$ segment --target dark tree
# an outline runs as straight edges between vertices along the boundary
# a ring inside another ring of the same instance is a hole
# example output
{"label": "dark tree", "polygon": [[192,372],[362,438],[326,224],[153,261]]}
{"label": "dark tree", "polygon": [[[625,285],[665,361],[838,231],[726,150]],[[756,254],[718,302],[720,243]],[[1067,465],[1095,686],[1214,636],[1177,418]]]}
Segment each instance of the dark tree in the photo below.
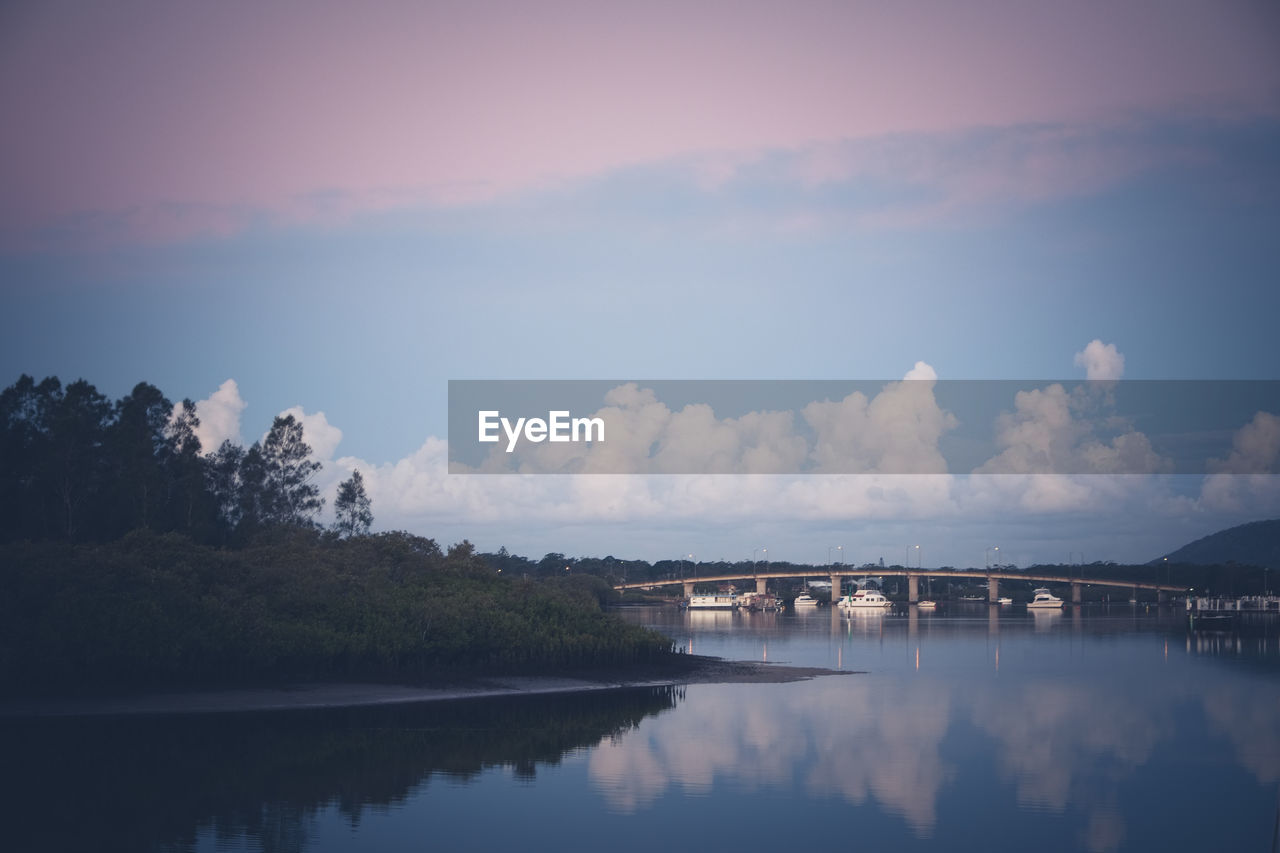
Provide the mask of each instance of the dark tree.
{"label": "dark tree", "polygon": [[113,503],[112,510],[118,521],[112,525],[119,533],[136,528],[166,529],[169,494],[168,474],[166,470],[170,449],[167,432],[174,407],[158,388],[147,383],[138,383],[130,393],[116,404],[116,418],[111,430],[110,456],[114,476],[111,490],[119,496]]}
{"label": "dark tree", "polygon": [[37,386],[32,377],[23,374],[16,383],[0,393],[0,539],[7,541],[24,538],[39,539],[54,535],[57,529],[51,509],[53,495],[47,478],[50,448],[47,420],[55,398],[61,391],[61,383],[55,378],[47,378]]}
{"label": "dark tree", "polygon": [[334,505],[336,520],[333,528],[340,536],[347,537],[368,534],[372,523],[371,502],[366,492],[361,474],[358,470],[354,470],[350,478],[340,484]]}
{"label": "dark tree", "polygon": [[173,528],[192,532],[199,523],[208,525],[214,512],[212,499],[205,486],[205,463],[200,455],[202,447],[196,432],[200,425],[195,404],[189,399],[185,399],[174,410],[166,429],[165,461],[172,507],[170,524]]}
{"label": "dark tree", "polygon": [[237,448],[240,452],[240,460],[237,475],[237,489],[236,529],[243,534],[249,534],[269,522],[265,464],[260,444],[256,442],[246,451]]}
{"label": "dark tree", "polygon": [[52,490],[57,509],[59,533],[64,539],[73,540],[81,537],[86,519],[93,515],[86,511],[101,496],[106,474],[104,446],[113,408],[109,400],[85,380],[76,380],[47,402],[50,408],[44,419],[48,427],[49,443],[45,475]]}
{"label": "dark tree", "polygon": [[241,493],[241,468],[246,454],[243,448],[226,439],[213,454],[205,462],[205,483],[214,501],[218,517],[228,530],[234,530],[241,522],[243,507]]}
{"label": "dark tree", "polygon": [[[292,414],[276,418],[260,449],[263,470],[261,511],[263,523],[310,527],[314,524],[313,518],[323,505],[318,488],[310,481],[322,467],[321,463],[310,459],[311,449],[303,439],[303,426]],[[256,447],[250,449],[250,456]]]}

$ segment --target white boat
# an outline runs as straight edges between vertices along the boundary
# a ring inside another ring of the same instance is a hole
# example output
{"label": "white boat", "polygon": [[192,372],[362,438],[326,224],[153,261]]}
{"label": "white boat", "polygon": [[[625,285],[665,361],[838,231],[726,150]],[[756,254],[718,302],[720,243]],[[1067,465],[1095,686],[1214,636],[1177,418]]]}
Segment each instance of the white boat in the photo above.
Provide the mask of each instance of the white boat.
{"label": "white boat", "polygon": [[793,603],[796,608],[807,607],[816,607],[818,604],[818,600],[805,591],[795,598]]}
{"label": "white boat", "polygon": [[1011,597],[999,597],[996,602],[1000,605],[1010,605],[1014,602]]}
{"label": "white boat", "polygon": [[1041,588],[1035,590],[1033,600],[1026,605],[1030,609],[1061,609],[1064,604],[1064,600],[1051,594],[1048,589]]}
{"label": "white boat", "polygon": [[738,603],[736,595],[723,593],[692,595],[689,600],[688,606],[689,610],[728,610],[738,608]]}
{"label": "white boat", "polygon": [[934,601],[925,599],[918,602],[917,608],[921,610],[935,610],[938,604]]}
{"label": "white boat", "polygon": [[840,599],[839,606],[846,609],[857,610],[883,610],[891,607],[892,603],[882,594],[874,590],[860,590],[851,595],[845,596]]}

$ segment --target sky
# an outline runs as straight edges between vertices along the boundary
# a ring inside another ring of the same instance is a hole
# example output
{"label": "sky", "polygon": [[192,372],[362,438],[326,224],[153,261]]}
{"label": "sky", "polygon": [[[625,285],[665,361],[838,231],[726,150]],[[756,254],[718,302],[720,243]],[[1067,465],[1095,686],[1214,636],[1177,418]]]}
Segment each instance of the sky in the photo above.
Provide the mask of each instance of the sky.
{"label": "sky", "polygon": [[775,559],[824,563],[833,548],[854,563],[922,550],[925,564],[978,565],[995,544],[1014,562],[1150,559],[1224,526],[1279,515],[1280,430],[1267,417],[1242,425],[1237,451],[1265,475],[1235,473],[1227,459],[1210,476],[921,474],[488,477],[447,473],[449,379],[904,379],[1129,379],[1280,379],[1280,8],[1270,2],[651,2],[302,2],[190,4],[136,0],[107,4],[14,0],[0,10],[0,383],[27,375],[87,379],[115,399],[143,380],[198,403],[205,443],[257,440],[284,411],[302,417],[328,493],[352,469],[363,471],[377,526],[519,553],[741,560],[766,547]]}

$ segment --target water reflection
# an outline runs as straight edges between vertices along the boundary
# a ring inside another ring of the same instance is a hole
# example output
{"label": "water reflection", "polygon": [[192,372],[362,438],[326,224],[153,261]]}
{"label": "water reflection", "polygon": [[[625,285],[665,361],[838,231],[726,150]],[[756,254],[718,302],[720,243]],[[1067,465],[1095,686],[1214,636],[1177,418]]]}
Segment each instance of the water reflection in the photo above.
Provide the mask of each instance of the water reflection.
{"label": "water reflection", "polygon": [[694,684],[687,688],[338,712],[181,719],[5,722],[0,741],[7,767],[0,849],[208,849],[216,842],[268,850],[509,848],[553,837],[556,849],[623,852],[662,849],[781,849],[795,844],[800,822],[807,846],[849,845],[851,824],[867,849],[1036,850],[1265,849],[1270,844],[1280,775],[1280,647],[1270,621],[1227,635],[1188,632],[1184,617],[1073,610],[1044,616],[971,605],[956,613],[849,618],[834,610],[762,618],[656,611],[675,637],[708,653],[859,670],[795,684]]}
{"label": "water reflection", "polygon": [[[1234,745],[1237,761],[1265,785],[1280,781],[1280,686],[1260,691],[1248,683],[1224,681],[1202,698],[1182,683],[1153,673],[1120,692],[1113,681],[989,680],[973,691],[943,678],[883,679],[855,675],[792,685],[692,686],[679,710],[598,747],[589,758],[590,780],[610,810],[631,815],[653,807],[662,796],[706,797],[728,790],[785,792],[802,786],[813,799],[836,798],[852,806],[870,805],[901,820],[916,838],[935,837],[940,809],[949,796],[964,798],[977,785],[985,792],[984,809],[991,815],[1020,810],[1070,816],[1077,847],[1100,853],[1119,849],[1132,839],[1123,793],[1151,775],[1151,764],[1177,756],[1187,734],[1186,712],[1201,705],[1211,728]],[[991,782],[983,781],[982,766],[991,766]],[[966,765],[956,759],[957,752],[970,756]]]}
{"label": "water reflection", "polygon": [[1238,762],[1257,778],[1258,783],[1273,784],[1280,780],[1280,702],[1280,687],[1271,684],[1254,687],[1245,698],[1229,687],[1215,690],[1204,697],[1203,702],[1206,716],[1213,731],[1228,740],[1232,745]]}
{"label": "water reflection", "polygon": [[1043,682],[1008,690],[970,696],[969,711],[972,722],[992,738],[1002,778],[1014,782],[1019,806],[1062,813],[1071,803],[1089,813],[1084,845],[1091,851],[1115,850],[1125,836],[1125,823],[1117,807],[1116,787],[1149,760],[1158,743],[1171,740],[1174,728],[1169,709],[1178,691],[1165,688],[1140,703],[1093,685]]}
{"label": "water reflection", "polygon": [[1061,610],[1054,610],[1037,609],[1028,611],[1033,620],[1034,630],[1038,632],[1045,633],[1054,631],[1063,618],[1063,614]]}
{"label": "water reflection", "polygon": [[922,837],[933,831],[939,791],[955,770],[941,758],[940,745],[948,727],[950,712],[948,692],[939,685],[920,683],[877,688],[855,676],[843,679],[823,679],[803,685],[693,687],[678,714],[597,748],[590,757],[590,776],[611,809],[629,813],[649,806],[672,786],[685,795],[707,795],[719,779],[742,789],[787,788],[798,782],[816,797],[838,796],[855,805],[870,799],[902,818]]}
{"label": "water reflection", "polygon": [[649,688],[571,695],[321,711],[158,718],[76,719],[6,721],[0,745],[5,761],[6,790],[1,810],[7,850],[192,849],[199,834],[213,833],[222,842],[246,840],[263,850],[303,851],[312,839],[316,814],[333,806],[349,826],[357,828],[370,812],[400,806],[439,775],[456,783],[471,782],[489,767],[509,767],[516,777],[532,782],[541,767],[558,765],[565,754],[635,730],[642,720],[675,707],[680,692],[675,688]]}
{"label": "water reflection", "polygon": [[685,794],[706,794],[719,778],[746,789],[765,787],[787,788],[797,781],[815,795],[837,796],[858,805],[870,798],[903,818],[920,834],[927,835],[935,824],[937,795],[952,771],[941,758],[939,747],[947,728],[949,713],[947,695],[930,684],[899,685],[890,690],[873,690],[868,682],[843,683],[853,679],[825,679],[802,686],[782,685],[783,690],[734,685],[694,688],[676,716],[628,737],[604,744],[590,755],[590,776],[612,810],[632,812],[650,805],[672,785]]}

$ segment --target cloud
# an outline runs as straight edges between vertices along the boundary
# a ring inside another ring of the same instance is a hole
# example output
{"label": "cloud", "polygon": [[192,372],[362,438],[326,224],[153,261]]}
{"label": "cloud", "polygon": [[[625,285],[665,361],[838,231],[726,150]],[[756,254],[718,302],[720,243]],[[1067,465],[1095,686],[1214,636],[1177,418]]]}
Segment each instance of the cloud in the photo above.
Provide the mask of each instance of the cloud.
{"label": "cloud", "polygon": [[1125,359],[1114,344],[1105,344],[1099,339],[1093,339],[1082,351],[1075,354],[1074,361],[1075,365],[1085,367],[1087,380],[1119,380],[1124,373]]}
{"label": "cloud", "polygon": [[[615,9],[560,2],[541,4],[374,4],[376,12],[285,0],[266,9],[235,4],[163,5],[164,14],[62,13],[56,4],[34,4],[0,33],[0,98],[23,133],[4,140],[4,162],[26,164],[12,171],[0,210],[0,228],[26,229],[88,217],[168,235],[230,218],[242,227],[260,220],[368,210],[400,196],[475,199],[703,152],[796,149],[813,142],[881,138],[887,150],[903,135],[1022,125],[1041,130],[1047,124],[1201,107],[1272,116],[1277,75],[1273,41],[1248,11],[1204,3],[1176,7],[1153,0],[1079,15],[1048,1],[973,15],[948,2],[932,3],[927,13],[857,4],[795,3],[781,16],[774,4],[743,4],[728,28],[715,4],[648,4],[628,10],[623,26]],[[989,158],[1017,168],[950,169],[940,162],[924,166],[925,180],[960,174],[961,191],[993,196],[1080,184],[1115,156],[1069,140],[1057,160],[1015,143]],[[343,44],[345,61],[337,64],[325,46]],[[813,166],[819,175],[850,166]],[[1131,74],[1135,61],[1150,73]]]}
{"label": "cloud", "polygon": [[201,424],[195,431],[201,443],[202,453],[206,455],[215,452],[224,441],[229,440],[237,444],[241,443],[240,430],[240,416],[247,404],[240,396],[237,383],[234,379],[227,379],[210,397],[196,402],[196,412]]}
{"label": "cloud", "polygon": [[1249,511],[1258,516],[1269,516],[1280,511],[1280,455],[1280,418],[1268,412],[1257,412],[1252,420],[1234,434],[1231,453],[1224,459],[1212,459],[1207,463],[1210,474],[1203,483],[1200,500],[1202,507],[1212,511]]}
{"label": "cloud", "polygon": [[1259,411],[1254,418],[1234,434],[1231,452],[1226,460],[1210,459],[1207,467],[1211,473],[1234,474],[1251,474],[1280,473],[1280,417],[1268,412]]}
{"label": "cloud", "polygon": [[307,415],[301,406],[294,406],[279,413],[279,417],[293,416],[303,427],[303,441],[311,447],[313,459],[325,463],[330,461],[343,435],[342,430],[329,424],[323,411]]}
{"label": "cloud", "polygon": [[815,402],[804,407],[803,416],[816,433],[812,458],[815,463],[815,473],[844,473],[943,474],[948,468],[937,444],[942,434],[956,426],[956,418],[939,407],[933,395],[935,374],[932,378],[922,378],[934,371],[919,361],[904,381],[890,384],[870,400],[857,391],[838,402]]}
{"label": "cloud", "polygon": [[1076,386],[1069,393],[1062,384],[1055,383],[1045,388],[1017,392],[1014,412],[1004,412],[996,420],[996,444],[1001,452],[977,468],[975,474],[1149,474],[1172,472],[1174,463],[1155,452],[1146,435],[1133,429],[1126,420],[1113,416],[1114,402],[1106,388],[1093,385]]}
{"label": "cloud", "polygon": [[[373,505],[376,529],[402,529],[436,537],[470,538],[488,548],[504,544],[529,551],[605,549],[647,559],[660,558],[675,538],[687,541],[686,550],[723,549],[716,556],[733,556],[734,543],[766,541],[782,558],[819,561],[826,551],[809,540],[845,543],[851,560],[856,548],[881,547],[880,554],[891,555],[896,536],[920,542],[920,524],[935,532],[931,553],[939,564],[974,565],[993,529],[1004,529],[998,541],[1024,564],[1041,559],[1061,559],[1068,547],[1119,556],[1113,543],[1099,541],[1109,534],[1122,535],[1136,558],[1170,549],[1169,536],[1181,541],[1236,522],[1237,503],[1224,507],[1209,490],[1197,500],[1191,488],[1174,488],[1176,477],[1027,474],[1015,476],[956,476],[948,474],[711,475],[615,474],[468,476],[449,473],[448,444],[432,436],[405,458],[379,464],[352,456],[335,457],[343,433],[323,415],[295,407],[283,412],[299,418],[316,457],[326,465],[315,481],[327,498],[353,470],[360,470]],[[612,389],[609,404],[630,412],[674,454],[685,429],[700,442],[709,436],[725,443],[727,455],[739,462],[750,457],[748,437],[767,433],[772,437],[754,447],[787,447],[796,424],[768,417],[753,426],[750,419],[719,419],[704,405],[671,412],[650,390],[631,385]],[[873,446],[882,461],[903,448],[890,440],[901,429],[914,447],[946,426],[947,417],[933,400],[930,379],[891,383],[869,400],[825,402],[828,410],[850,405],[882,442]],[[1037,418],[1059,428],[1077,419],[1065,389],[1041,389]],[[244,408],[233,381],[225,384],[202,407],[236,413]],[[1063,526],[1045,527],[1046,519],[1073,524],[1070,546],[1041,542],[1065,536]],[[1077,404],[1104,408],[1105,400],[1083,398]],[[1035,535],[1018,526],[1034,519]],[[1115,520],[1124,518],[1123,533],[1115,529]],[[1254,516],[1263,509],[1244,503]],[[814,430],[830,440],[835,432]],[[1134,526],[1147,532],[1135,538]]]}
{"label": "cloud", "polygon": [[934,381],[939,377],[933,367],[924,361],[917,361],[904,377],[905,380],[927,380]]}

